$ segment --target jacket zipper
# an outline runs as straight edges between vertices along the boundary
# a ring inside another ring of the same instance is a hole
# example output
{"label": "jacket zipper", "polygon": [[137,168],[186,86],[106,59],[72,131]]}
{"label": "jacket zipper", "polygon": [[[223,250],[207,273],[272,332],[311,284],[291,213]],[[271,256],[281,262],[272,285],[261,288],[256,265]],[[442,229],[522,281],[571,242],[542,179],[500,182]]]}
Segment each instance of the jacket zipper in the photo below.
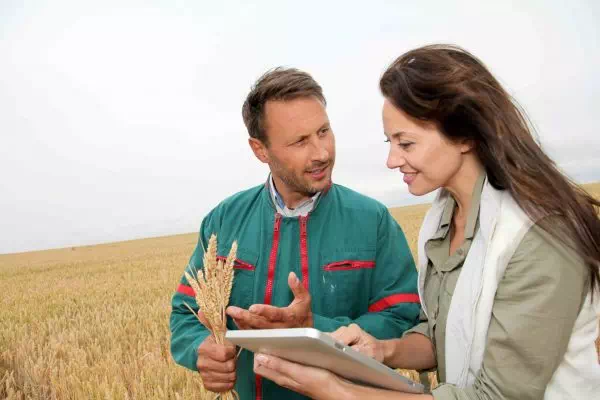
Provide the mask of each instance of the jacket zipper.
{"label": "jacket zipper", "polygon": [[[274,277],[275,275],[275,270],[277,262],[277,255],[280,237],[281,214],[276,213],[273,231],[273,238],[268,267],[267,281],[265,293],[264,304],[271,304],[272,298]],[[256,393],[255,400],[262,400],[262,379],[259,375],[255,376]]]}
{"label": "jacket zipper", "polygon": [[307,236],[307,223],[309,215],[304,217],[300,216],[300,248],[301,264],[302,282],[307,291],[309,287],[309,266],[308,259]]}

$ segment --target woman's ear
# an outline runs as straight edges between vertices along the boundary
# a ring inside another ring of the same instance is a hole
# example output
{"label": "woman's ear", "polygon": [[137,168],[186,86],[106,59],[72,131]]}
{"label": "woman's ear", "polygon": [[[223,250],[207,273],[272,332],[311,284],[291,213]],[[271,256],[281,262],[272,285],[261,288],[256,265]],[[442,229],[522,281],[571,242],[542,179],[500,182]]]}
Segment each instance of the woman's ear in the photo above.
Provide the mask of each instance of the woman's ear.
{"label": "woman's ear", "polygon": [[467,153],[473,151],[475,147],[475,141],[472,139],[460,139],[460,149],[462,154]]}

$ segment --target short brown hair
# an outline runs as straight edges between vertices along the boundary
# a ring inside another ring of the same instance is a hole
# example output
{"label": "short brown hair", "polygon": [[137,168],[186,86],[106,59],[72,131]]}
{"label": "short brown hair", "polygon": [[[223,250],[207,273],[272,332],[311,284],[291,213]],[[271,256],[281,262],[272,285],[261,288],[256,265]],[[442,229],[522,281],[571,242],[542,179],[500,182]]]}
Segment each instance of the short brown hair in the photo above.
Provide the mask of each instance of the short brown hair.
{"label": "short brown hair", "polygon": [[269,100],[292,100],[301,97],[307,97],[314,96],[326,106],[326,101],[321,86],[307,73],[294,68],[278,67],[268,71],[259,78],[253,86],[244,103],[242,109],[242,116],[250,137],[255,138],[268,145],[268,140],[265,127],[265,106]]}

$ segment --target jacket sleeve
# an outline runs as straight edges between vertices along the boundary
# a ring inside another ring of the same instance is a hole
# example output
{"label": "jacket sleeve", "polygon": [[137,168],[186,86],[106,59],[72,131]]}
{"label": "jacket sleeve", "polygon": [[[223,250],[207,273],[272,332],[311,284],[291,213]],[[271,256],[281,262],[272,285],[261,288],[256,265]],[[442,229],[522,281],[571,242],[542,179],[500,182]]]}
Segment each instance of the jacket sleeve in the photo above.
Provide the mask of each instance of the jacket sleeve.
{"label": "jacket sleeve", "polygon": [[[191,370],[197,371],[197,354],[198,348],[203,340],[211,334],[190,311],[186,305],[190,306],[196,313],[199,309],[195,299],[193,290],[183,274],[178,287],[172,299],[172,306],[170,320],[171,341],[170,346],[172,356],[177,363]],[[202,268],[203,255],[207,245],[211,234],[216,232],[212,231],[211,216],[212,212],[202,222],[199,234],[198,242],[185,271],[195,271]]]}
{"label": "jacket sleeve", "polygon": [[361,328],[375,337],[380,339],[399,338],[407,330],[417,324],[419,320],[420,304],[417,289],[417,271],[405,237],[400,227],[385,207],[379,220],[376,254],[376,267],[373,275],[368,312],[353,320],[346,317],[329,318],[318,315],[313,316],[315,328],[325,332],[332,331],[352,323],[358,324]]}

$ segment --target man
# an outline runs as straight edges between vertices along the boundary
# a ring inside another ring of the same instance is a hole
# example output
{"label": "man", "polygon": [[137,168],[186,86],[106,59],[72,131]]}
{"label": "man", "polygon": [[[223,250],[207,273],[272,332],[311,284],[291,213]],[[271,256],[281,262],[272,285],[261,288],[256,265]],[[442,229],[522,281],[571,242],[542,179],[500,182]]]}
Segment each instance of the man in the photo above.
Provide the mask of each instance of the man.
{"label": "man", "polygon": [[[331,177],[335,159],[335,140],[325,108],[326,102],[320,86],[306,73],[293,69],[276,68],[259,78],[243,105],[242,115],[250,136],[249,144],[256,157],[272,171],[266,183],[236,194],[222,202],[206,216],[201,225],[198,244],[189,264],[201,269],[203,251],[212,232],[218,235],[218,256],[226,256],[233,241],[239,241],[232,294],[227,312],[229,329],[250,329],[312,327],[327,332],[353,323],[380,339],[397,337],[417,323],[420,309],[416,286],[416,271],[412,257],[401,229],[382,204],[339,185],[332,184]],[[198,310],[190,288],[184,276],[172,301],[171,328],[171,351],[176,362],[190,369],[199,371],[206,388],[220,393],[235,388],[242,399],[304,399],[300,395],[253,374],[253,353],[243,350],[235,363],[236,350],[232,344],[217,345],[213,337],[183,303],[187,303]]]}

